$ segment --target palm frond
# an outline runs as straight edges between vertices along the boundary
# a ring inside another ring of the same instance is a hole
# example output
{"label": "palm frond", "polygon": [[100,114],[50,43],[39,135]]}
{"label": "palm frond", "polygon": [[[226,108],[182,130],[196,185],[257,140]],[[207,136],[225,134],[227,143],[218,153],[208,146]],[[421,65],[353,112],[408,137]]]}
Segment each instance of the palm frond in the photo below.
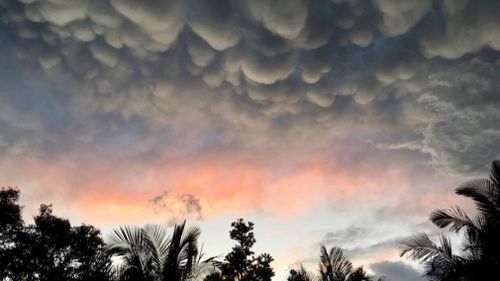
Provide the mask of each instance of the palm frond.
{"label": "palm frond", "polygon": [[344,254],[342,248],[338,247],[333,247],[328,253],[324,245],[321,248],[320,261],[320,268],[321,274],[327,276],[328,280],[345,280],[352,271],[352,264]]}
{"label": "palm frond", "polygon": [[131,253],[137,253],[142,247],[144,243],[144,234],[142,230],[138,227],[134,226],[120,226],[112,231],[108,237],[107,249],[111,254],[119,256],[129,255]]}
{"label": "palm frond", "polygon": [[183,248],[190,244],[196,244],[196,243],[198,239],[201,234],[201,231],[199,227],[193,226],[195,227],[191,227],[182,233],[182,239],[180,240],[180,244],[181,248]]}
{"label": "palm frond", "polygon": [[197,270],[195,266],[195,262],[199,254],[197,245],[197,241],[201,233],[200,229],[197,227],[192,227],[186,228],[186,220],[181,224],[175,225],[168,248],[168,254],[164,260],[163,271],[163,276],[168,276],[174,280],[184,280],[191,279]]}
{"label": "palm frond", "polygon": [[352,269],[352,264],[347,258],[344,254],[342,248],[338,247],[333,247],[330,251],[330,259],[337,276],[342,278],[343,279],[344,279],[351,273]]}
{"label": "palm frond", "polygon": [[153,268],[153,272],[159,273],[163,271],[163,262],[168,254],[168,246],[170,241],[167,228],[161,225],[146,225],[142,230],[144,234],[144,244],[148,250],[150,257],[151,267]]}
{"label": "palm frond", "polygon": [[189,258],[198,254],[197,248],[198,250],[197,242],[200,235],[202,231],[197,227],[191,227],[187,229],[184,227],[180,236],[181,240],[175,240],[179,242],[177,248],[179,252],[178,257],[179,260],[185,260]]}
{"label": "palm frond", "polygon": [[457,206],[447,210],[436,210],[431,213],[430,219],[434,224],[440,228],[444,228],[450,226],[450,230],[454,232],[459,232],[463,227],[470,228],[474,228],[476,227],[474,223],[467,215],[462,209]]}
{"label": "palm frond", "polygon": [[443,254],[442,256],[444,256],[451,259],[453,257],[452,248],[451,242],[449,238],[444,235],[440,235],[440,249]]}
{"label": "palm frond", "polygon": [[330,259],[329,254],[325,246],[322,245],[320,249],[320,260],[319,271],[321,275],[321,279],[324,281],[328,280],[332,278],[333,278],[333,269],[330,263]]}
{"label": "palm frond", "polygon": [[401,249],[400,256],[402,257],[406,255],[409,258],[413,260],[427,261],[434,258],[439,257],[448,257],[448,251],[451,247],[448,250],[448,244],[445,244],[445,249],[442,249],[431,240],[426,233],[420,233],[409,238],[401,242]]}
{"label": "palm frond", "polygon": [[496,160],[492,161],[489,177],[490,181],[495,185],[497,189],[500,189],[500,160]]}
{"label": "palm frond", "polygon": [[113,231],[109,236],[108,251],[111,255],[114,255],[121,259],[126,265],[126,269],[124,272],[124,277],[131,278],[131,280],[148,280],[158,276],[158,272],[155,267],[154,256],[154,249],[148,241],[147,233],[142,228],[134,226],[121,226]]}
{"label": "palm frond", "polygon": [[473,199],[479,211],[483,212],[487,214],[498,214],[500,211],[499,207],[497,204],[496,200],[499,196],[499,192],[491,181],[487,179],[476,179],[467,182],[463,184],[456,189],[456,193],[459,195],[465,196]]}
{"label": "palm frond", "polygon": [[196,262],[198,259],[197,257],[199,253],[198,252],[198,248],[196,244],[194,243],[188,243],[184,249],[183,253],[185,256],[183,270],[183,279],[185,280],[191,277],[192,273],[197,265]]}

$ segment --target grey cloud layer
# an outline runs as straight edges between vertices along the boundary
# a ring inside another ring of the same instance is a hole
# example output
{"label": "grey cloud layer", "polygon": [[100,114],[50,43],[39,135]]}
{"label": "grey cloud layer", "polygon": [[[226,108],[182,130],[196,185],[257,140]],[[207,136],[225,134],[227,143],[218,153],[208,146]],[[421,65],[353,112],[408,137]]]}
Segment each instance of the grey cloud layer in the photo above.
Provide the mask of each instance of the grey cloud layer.
{"label": "grey cloud layer", "polygon": [[[499,105],[498,88],[500,37],[500,21],[495,13],[500,7],[497,1],[476,0],[450,1],[375,0],[371,1],[341,0],[324,1],[286,0],[215,0],[121,1],[83,0],[0,0],[1,28],[19,58],[40,68],[48,79],[71,94],[65,102],[70,117],[81,121],[81,127],[67,129],[76,139],[88,142],[99,138],[99,127],[125,127],[134,122],[144,123],[156,139],[167,129],[186,138],[198,138],[209,130],[220,132],[220,142],[247,146],[272,145],[278,137],[300,144],[314,136],[313,145],[325,145],[328,141],[345,133],[354,133],[369,136],[382,149],[414,149],[428,154],[433,165],[452,172],[471,173],[482,169],[492,157],[500,157],[498,117],[495,108]],[[2,113],[0,119],[13,136],[30,129],[10,120],[15,114]],[[14,145],[7,135],[0,139],[0,148]],[[0,98],[14,94],[3,89]],[[149,142],[149,150],[158,145]]]}

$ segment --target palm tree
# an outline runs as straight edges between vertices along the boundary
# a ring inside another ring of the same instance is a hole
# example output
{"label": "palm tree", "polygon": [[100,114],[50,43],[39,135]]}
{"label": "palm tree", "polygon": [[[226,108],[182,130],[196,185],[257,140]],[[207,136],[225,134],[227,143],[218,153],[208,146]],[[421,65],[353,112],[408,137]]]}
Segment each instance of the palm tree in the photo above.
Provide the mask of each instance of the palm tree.
{"label": "palm tree", "polygon": [[485,280],[489,276],[500,276],[500,161],[496,160],[492,162],[489,178],[484,178],[467,181],[456,189],[456,194],[471,198],[474,202],[478,212],[474,218],[470,218],[460,207],[455,207],[445,210],[437,210],[431,213],[430,220],[440,228],[449,227],[450,231],[464,234],[465,239],[462,245],[462,256],[454,255],[449,240],[442,235],[440,245],[435,244],[426,234],[419,234],[403,242],[401,256],[407,255],[410,259],[422,261],[427,266],[426,275],[432,280]]}
{"label": "palm tree", "polygon": [[326,247],[322,245],[320,256],[320,281],[369,281],[373,279],[365,272],[362,267],[360,267],[353,269],[352,263],[350,261],[344,254],[342,248],[338,247],[334,247],[329,251],[327,251]]}
{"label": "palm tree", "polygon": [[122,226],[114,230],[109,237],[108,250],[114,256],[119,258],[120,262],[118,266],[118,280],[123,281],[175,281],[202,280],[205,275],[210,273],[213,268],[212,262],[213,258],[203,260],[203,256],[202,251],[198,249],[197,241],[201,230],[197,227],[186,228],[186,221],[179,225],[175,225],[172,235],[170,237],[166,227],[159,225],[149,225],[142,228],[133,226]]}

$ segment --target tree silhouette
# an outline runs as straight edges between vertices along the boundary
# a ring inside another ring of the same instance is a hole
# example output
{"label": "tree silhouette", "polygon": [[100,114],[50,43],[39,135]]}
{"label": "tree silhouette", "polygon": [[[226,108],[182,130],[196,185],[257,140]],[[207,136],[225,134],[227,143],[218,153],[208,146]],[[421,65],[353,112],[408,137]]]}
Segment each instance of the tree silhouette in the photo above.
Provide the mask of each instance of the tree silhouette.
{"label": "tree silhouette", "polygon": [[10,187],[2,187],[0,190],[0,227],[2,231],[0,235],[4,235],[8,232],[21,227],[24,223],[22,219],[21,214],[22,208],[18,204],[20,192],[18,188]]}
{"label": "tree silhouette", "polygon": [[34,219],[35,225],[25,225],[21,218],[21,208],[18,204],[19,190],[15,188],[3,188],[0,192],[0,208],[1,212],[0,221],[0,265],[0,277],[15,280],[39,280],[66,281],[87,280],[100,281],[110,280],[111,276],[109,256],[105,252],[104,243],[100,236],[100,231],[90,225],[72,226],[68,220],[54,216],[50,205],[41,205],[39,214]]}
{"label": "tree silhouette", "polygon": [[[373,277],[367,274],[365,270],[361,267],[357,267],[349,276],[348,281],[369,281],[373,280]],[[383,279],[381,278],[377,279],[380,281]]]}
{"label": "tree silhouette", "polygon": [[213,258],[203,260],[203,256],[202,251],[198,249],[197,241],[201,232],[198,227],[187,228],[185,220],[182,224],[174,226],[173,234],[169,236],[167,228],[160,225],[149,225],[142,228],[133,226],[123,226],[116,229],[111,233],[108,245],[109,252],[113,255],[121,259],[118,276],[119,280],[148,281],[155,281],[166,280],[171,281],[202,280],[205,276],[209,274],[214,267],[212,263]]}
{"label": "tree silhouette", "polygon": [[25,236],[23,232],[24,224],[21,215],[22,208],[18,204],[20,190],[18,188],[6,187],[2,187],[0,191],[0,266],[0,277],[6,277],[11,279],[24,273],[24,269],[21,264],[22,258],[29,254],[28,250],[22,247],[21,239]]}
{"label": "tree silhouette", "polygon": [[256,257],[251,249],[256,241],[253,231],[255,225],[251,222],[246,223],[243,219],[239,219],[231,224],[232,228],[230,232],[230,238],[238,243],[232,248],[232,251],[226,255],[224,261],[219,263],[220,273],[210,275],[205,280],[215,281],[219,280],[232,281],[270,281],[274,274],[274,272],[270,264],[274,260],[269,254],[265,253]]}
{"label": "tree silhouette", "polygon": [[287,281],[319,281],[319,277],[317,276],[312,272],[306,270],[302,264],[301,263],[297,269],[291,269],[288,276]]}
{"label": "tree silhouette", "polygon": [[[298,269],[291,269],[287,280],[290,281],[371,281],[375,278],[366,273],[362,267],[353,268],[351,261],[345,256],[341,247],[332,247],[329,252],[325,246],[321,246],[320,250],[319,275],[307,271],[301,264]],[[379,281],[383,280],[383,278],[378,278]]]}
{"label": "tree silhouette", "polygon": [[324,245],[322,246],[320,252],[320,267],[319,265],[320,279],[322,281],[368,281],[372,279],[363,269],[364,268],[360,267],[353,269],[352,263],[350,261],[344,254],[342,248],[338,247],[332,247],[329,252]]}
{"label": "tree silhouette", "polygon": [[467,181],[456,189],[457,194],[470,198],[474,201],[478,214],[473,218],[469,217],[460,207],[453,207],[447,210],[437,210],[431,213],[430,220],[441,229],[449,227],[450,231],[463,234],[465,239],[462,244],[462,255],[453,254],[450,240],[444,236],[440,236],[440,243],[436,244],[425,234],[416,235],[402,243],[401,256],[407,256],[411,259],[422,261],[426,266],[426,274],[430,280],[462,280],[466,281],[489,280],[494,276],[500,276],[500,161],[496,160],[492,162],[489,178],[484,178]]}

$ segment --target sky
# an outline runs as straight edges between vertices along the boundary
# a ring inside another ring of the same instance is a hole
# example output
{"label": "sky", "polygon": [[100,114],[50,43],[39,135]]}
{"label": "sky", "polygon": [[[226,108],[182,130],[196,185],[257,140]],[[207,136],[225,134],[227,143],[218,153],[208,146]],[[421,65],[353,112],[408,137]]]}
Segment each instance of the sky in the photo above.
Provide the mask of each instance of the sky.
{"label": "sky", "polygon": [[233,244],[228,235],[231,221],[241,217],[255,222],[256,252],[268,252],[275,258],[276,280],[284,280],[287,269],[299,262],[315,270],[321,244],[342,246],[355,264],[363,265],[372,273],[403,281],[421,280],[418,266],[398,257],[398,241],[423,230],[435,236],[438,231],[426,220],[432,210],[458,204],[467,207],[468,202],[454,195],[453,190],[462,180],[487,174],[490,161],[500,157],[500,1],[477,0],[141,0],[0,0],[0,184],[20,187],[25,218],[29,221],[41,203],[53,203],[55,214],[100,227],[105,237],[116,225],[156,223],[172,225],[185,219],[203,229],[201,241],[209,255],[225,255]]}

